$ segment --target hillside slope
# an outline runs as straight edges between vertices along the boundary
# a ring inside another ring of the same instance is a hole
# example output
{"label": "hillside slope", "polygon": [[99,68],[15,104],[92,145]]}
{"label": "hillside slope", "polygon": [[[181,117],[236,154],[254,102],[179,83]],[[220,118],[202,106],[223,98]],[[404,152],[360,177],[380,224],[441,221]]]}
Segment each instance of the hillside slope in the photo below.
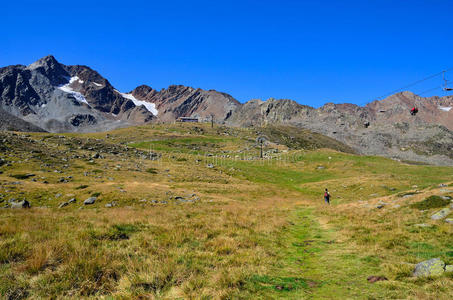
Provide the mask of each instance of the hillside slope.
{"label": "hillside slope", "polygon": [[[405,164],[381,157],[356,155],[325,149],[295,150],[280,144],[265,143],[266,159],[260,159],[257,140],[263,132],[254,128],[234,128],[204,124],[149,124],[101,133],[65,134],[0,132],[0,171],[0,297],[8,299],[64,298],[69,299],[129,298],[199,299],[452,299],[453,272],[445,272],[433,277],[413,277],[415,264],[437,257],[449,265],[453,265],[453,225],[447,222],[453,215],[437,220],[430,219],[433,214],[452,205],[452,168]],[[285,140],[292,135],[291,128],[281,127],[277,134]],[[11,209],[25,199],[31,204],[29,209]],[[325,187],[332,195],[330,206],[322,198]],[[382,281],[371,283],[370,276],[380,277]],[[424,203],[432,196],[439,201]]]}
{"label": "hillside slope", "polygon": [[34,125],[23,120],[8,113],[2,109],[0,107],[0,131],[6,130],[10,130],[28,132],[43,132],[44,130]]}
{"label": "hillside slope", "polygon": [[[270,99],[266,101],[256,100],[249,101],[238,108],[227,121],[227,124],[238,126],[264,126],[268,124],[278,124],[294,126],[311,130],[335,139],[351,147],[359,153],[370,155],[380,155],[401,160],[416,161],[442,165],[453,165],[453,133],[449,128],[453,127],[453,111],[448,110],[453,106],[453,97],[443,97],[421,98],[409,92],[405,92],[390,97],[382,101],[372,103],[364,107],[351,104],[337,104],[329,103],[317,109],[296,103],[295,101]],[[411,116],[409,112],[415,102],[421,111],[415,116]],[[364,125],[369,122],[369,126]]]}

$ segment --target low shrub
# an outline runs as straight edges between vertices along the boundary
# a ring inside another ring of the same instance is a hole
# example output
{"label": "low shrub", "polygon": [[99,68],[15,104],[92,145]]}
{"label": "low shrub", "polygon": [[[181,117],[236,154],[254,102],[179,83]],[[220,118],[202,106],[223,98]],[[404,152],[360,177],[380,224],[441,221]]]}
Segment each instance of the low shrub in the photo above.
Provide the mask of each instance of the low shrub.
{"label": "low shrub", "polygon": [[440,208],[445,206],[449,204],[451,200],[442,198],[442,197],[434,195],[432,195],[424,200],[416,203],[411,204],[410,207],[422,210],[434,208]]}

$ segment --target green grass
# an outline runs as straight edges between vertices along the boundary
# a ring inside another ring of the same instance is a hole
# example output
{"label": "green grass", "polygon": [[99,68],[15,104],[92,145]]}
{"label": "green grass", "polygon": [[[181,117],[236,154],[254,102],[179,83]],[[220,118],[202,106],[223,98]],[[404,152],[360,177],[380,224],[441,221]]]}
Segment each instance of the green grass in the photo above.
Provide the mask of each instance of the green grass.
{"label": "green grass", "polygon": [[[106,139],[106,133],[76,134],[64,135],[82,143],[105,139],[100,148],[112,143],[135,147],[115,155],[106,153],[92,165],[84,159],[71,159],[67,162],[60,161],[61,154],[73,151],[81,157],[90,157],[92,152],[63,144],[52,134],[31,134],[37,145],[18,144],[14,150],[0,154],[5,160],[13,162],[13,167],[2,166],[0,193],[6,195],[5,200],[26,198],[33,205],[31,210],[0,209],[0,293],[2,297],[114,299],[146,298],[163,299],[451,299],[452,276],[415,280],[411,275],[415,262],[439,256],[448,264],[453,264],[453,234],[450,224],[429,220],[429,213],[410,208],[438,191],[438,184],[452,182],[452,168],[405,164],[381,157],[363,156],[323,149],[302,136],[299,141],[289,141],[283,131],[274,132],[274,141],[282,138],[282,143],[267,146],[265,150],[276,149],[268,160],[258,160],[259,150],[255,144],[258,129],[211,128],[207,125],[171,125],[151,125],[115,130]],[[16,185],[8,174],[24,174],[35,173],[37,181],[25,180]],[[154,161],[133,155],[142,148],[146,154],[150,148],[160,156]],[[322,195],[326,186],[332,194],[332,206],[323,204]],[[368,283],[367,276],[387,276],[387,282]],[[89,196],[100,196],[94,205],[84,206],[81,202]],[[59,210],[58,204],[75,197],[78,201]],[[196,202],[179,202],[174,200],[177,195],[191,200],[194,193]],[[73,176],[69,183],[59,183],[59,177]],[[384,209],[375,209],[377,201],[388,202]],[[41,153],[30,157],[30,151],[39,146]],[[106,208],[105,203],[116,202],[116,207]],[[427,223],[432,227],[417,227],[421,223]],[[46,144],[38,144],[44,136]]]}
{"label": "green grass", "polygon": [[441,197],[436,195],[432,195],[425,199],[425,200],[411,204],[411,207],[416,209],[423,210],[435,208],[439,208],[447,206],[452,201],[449,199],[445,199]]}

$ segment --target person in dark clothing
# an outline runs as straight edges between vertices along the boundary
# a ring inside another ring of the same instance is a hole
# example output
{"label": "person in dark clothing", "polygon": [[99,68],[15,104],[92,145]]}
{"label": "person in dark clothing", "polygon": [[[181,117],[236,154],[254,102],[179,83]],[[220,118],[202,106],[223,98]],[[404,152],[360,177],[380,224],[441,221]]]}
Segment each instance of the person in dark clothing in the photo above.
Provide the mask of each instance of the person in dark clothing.
{"label": "person in dark clothing", "polygon": [[412,116],[415,116],[418,112],[418,108],[417,107],[413,107],[410,112]]}
{"label": "person in dark clothing", "polygon": [[324,199],[327,204],[330,204],[330,193],[329,193],[327,188],[326,187],[324,195]]}

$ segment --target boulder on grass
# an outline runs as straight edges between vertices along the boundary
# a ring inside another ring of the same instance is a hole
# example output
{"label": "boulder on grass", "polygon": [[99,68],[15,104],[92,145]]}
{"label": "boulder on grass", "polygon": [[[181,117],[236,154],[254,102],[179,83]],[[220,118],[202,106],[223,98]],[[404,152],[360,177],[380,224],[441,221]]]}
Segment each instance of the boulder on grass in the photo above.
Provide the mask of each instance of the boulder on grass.
{"label": "boulder on grass", "polygon": [[413,276],[417,277],[436,276],[442,275],[445,271],[445,263],[441,260],[439,258],[436,258],[421,262],[417,264],[413,273]]}
{"label": "boulder on grass", "polygon": [[91,197],[89,198],[84,201],[84,205],[89,205],[94,204],[97,199],[96,197]]}
{"label": "boulder on grass", "polygon": [[30,208],[31,207],[29,202],[26,200],[24,200],[20,202],[13,202],[9,204],[11,204],[11,208],[16,209],[26,208]]}
{"label": "boulder on grass", "polygon": [[64,202],[60,204],[58,208],[62,208],[67,206],[70,204],[68,202]]}
{"label": "boulder on grass", "polygon": [[434,220],[439,220],[444,218],[448,215],[450,214],[451,210],[450,208],[445,208],[443,209],[431,216],[431,219]]}

